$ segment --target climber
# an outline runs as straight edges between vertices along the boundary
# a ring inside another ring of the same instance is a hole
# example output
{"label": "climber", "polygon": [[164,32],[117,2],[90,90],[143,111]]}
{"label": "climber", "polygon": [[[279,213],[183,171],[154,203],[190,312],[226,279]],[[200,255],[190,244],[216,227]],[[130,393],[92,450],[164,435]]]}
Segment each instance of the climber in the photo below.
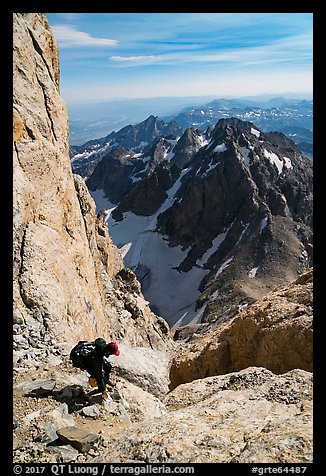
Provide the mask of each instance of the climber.
{"label": "climber", "polygon": [[106,358],[111,355],[121,355],[118,346],[114,341],[107,344],[103,338],[98,338],[94,342],[80,341],[70,352],[70,359],[75,367],[85,370],[90,374],[89,383],[93,386],[97,386],[100,392],[102,392],[102,399],[105,400],[108,398],[108,393],[106,387],[109,382],[112,366]]}

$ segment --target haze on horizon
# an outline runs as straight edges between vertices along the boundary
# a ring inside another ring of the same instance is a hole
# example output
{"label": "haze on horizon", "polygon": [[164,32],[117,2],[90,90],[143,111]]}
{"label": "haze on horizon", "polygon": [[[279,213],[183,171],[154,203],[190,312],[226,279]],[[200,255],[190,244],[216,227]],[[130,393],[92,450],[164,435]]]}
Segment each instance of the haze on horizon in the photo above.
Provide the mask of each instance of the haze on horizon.
{"label": "haze on horizon", "polygon": [[228,97],[253,96],[259,94],[281,95],[288,91],[307,96],[313,92],[313,13],[48,13],[47,17],[59,47],[61,76],[61,94],[70,109],[76,104],[139,98],[203,96]]}

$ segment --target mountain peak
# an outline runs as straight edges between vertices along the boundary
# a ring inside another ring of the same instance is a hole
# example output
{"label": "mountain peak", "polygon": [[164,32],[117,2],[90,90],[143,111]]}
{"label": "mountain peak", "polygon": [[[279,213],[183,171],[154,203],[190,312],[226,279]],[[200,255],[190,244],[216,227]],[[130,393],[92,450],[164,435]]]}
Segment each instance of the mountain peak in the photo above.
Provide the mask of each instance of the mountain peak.
{"label": "mountain peak", "polygon": [[239,119],[235,117],[225,118],[219,120],[216,125],[211,134],[212,139],[212,143],[220,144],[221,142],[238,141],[244,136],[251,137],[250,141],[255,141],[261,137],[261,132],[253,123]]}
{"label": "mountain peak", "polygon": [[144,123],[151,122],[155,122],[159,120],[159,116],[155,116],[152,114],[148,116],[143,122]]}
{"label": "mountain peak", "polygon": [[218,121],[215,127],[215,129],[224,129],[228,127],[228,126],[233,128],[246,130],[247,131],[253,129],[257,130],[257,128],[253,123],[248,121],[244,121],[236,117],[231,117],[227,118],[223,118]]}

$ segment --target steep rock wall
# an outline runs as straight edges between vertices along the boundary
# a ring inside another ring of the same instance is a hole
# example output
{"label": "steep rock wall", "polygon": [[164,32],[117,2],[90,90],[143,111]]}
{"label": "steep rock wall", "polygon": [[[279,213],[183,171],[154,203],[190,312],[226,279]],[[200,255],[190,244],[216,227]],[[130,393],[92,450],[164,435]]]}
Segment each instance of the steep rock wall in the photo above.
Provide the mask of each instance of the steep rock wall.
{"label": "steep rock wall", "polygon": [[[25,330],[24,339],[32,329],[39,336],[51,332],[56,339],[72,343],[79,339],[91,339],[100,335],[108,338],[122,338],[140,344],[160,347],[169,336],[168,327],[150,311],[137,286],[136,291],[116,275],[124,268],[121,256],[110,240],[101,215],[96,216],[95,205],[82,179],[73,175],[69,158],[67,110],[59,92],[59,64],[57,47],[45,15],[32,13],[15,13],[13,20],[14,32],[13,54],[13,202],[14,218],[13,222],[14,254],[14,322]],[[125,300],[133,302],[133,312],[125,304]]]}

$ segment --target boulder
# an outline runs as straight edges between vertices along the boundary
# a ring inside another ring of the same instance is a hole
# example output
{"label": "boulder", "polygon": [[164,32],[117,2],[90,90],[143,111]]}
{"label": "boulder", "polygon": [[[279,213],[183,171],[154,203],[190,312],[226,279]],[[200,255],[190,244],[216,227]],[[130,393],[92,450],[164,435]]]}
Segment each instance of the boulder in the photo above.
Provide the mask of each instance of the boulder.
{"label": "boulder", "polygon": [[169,355],[167,352],[151,349],[147,347],[132,347],[125,343],[119,343],[119,349],[122,351],[118,357],[112,356],[110,360],[113,365],[114,372],[119,376],[131,383],[152,394],[161,399],[168,391],[168,377]]}
{"label": "boulder", "polygon": [[52,393],[56,385],[56,381],[52,379],[37,379],[31,382],[24,382],[18,385],[17,387],[23,389],[21,390],[25,391],[26,395],[33,396],[40,396],[38,397],[46,396]]}
{"label": "boulder", "polygon": [[96,419],[97,418],[100,416],[100,411],[96,405],[92,405],[90,406],[84,407],[81,412],[83,415],[87,417]]}
{"label": "boulder", "polygon": [[70,444],[74,448],[81,452],[88,452],[99,440],[99,436],[96,434],[80,428],[74,426],[72,427],[68,427],[57,430],[58,437],[63,444]]}

